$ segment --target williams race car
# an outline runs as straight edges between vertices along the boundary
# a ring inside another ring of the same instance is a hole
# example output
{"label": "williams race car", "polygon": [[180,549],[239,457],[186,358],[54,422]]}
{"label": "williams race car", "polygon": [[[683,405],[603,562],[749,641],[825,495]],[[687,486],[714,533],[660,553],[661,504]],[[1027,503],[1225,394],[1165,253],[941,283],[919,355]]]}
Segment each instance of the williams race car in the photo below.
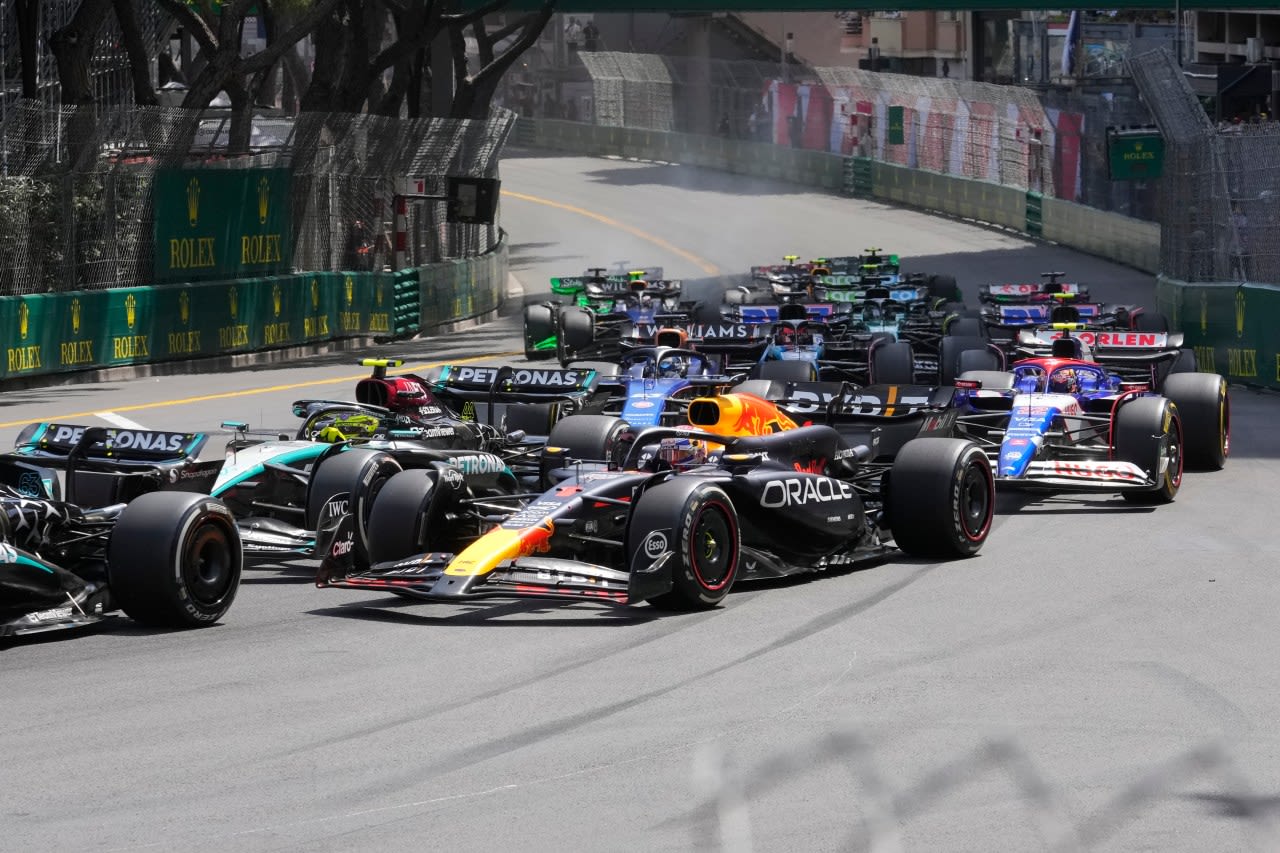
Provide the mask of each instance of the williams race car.
{"label": "williams race car", "polygon": [[[192,628],[214,624],[226,614],[238,590],[242,560],[236,525],[227,507],[206,494],[220,464],[195,461],[206,435],[101,428],[39,422],[24,429],[13,452],[0,457],[0,638],[94,625],[119,609],[137,622],[157,627]],[[64,471],[66,499],[57,470]]]}
{"label": "williams race car", "polygon": [[500,513],[499,505],[473,500],[447,469],[407,472],[392,479],[376,498],[370,517],[372,568],[362,572],[349,561],[354,534],[349,514],[325,526],[317,586],[386,591],[422,599],[463,600],[488,596],[577,599],[626,604],[648,601],[661,608],[698,609],[717,606],[738,581],[780,577],[879,560],[893,553],[889,541],[908,554],[940,558],[966,557],[978,552],[990,529],[994,494],[990,469],[980,448],[967,441],[928,437],[905,443],[891,464],[874,463],[868,446],[851,446],[836,428],[823,424],[799,427],[776,406],[747,392],[692,401],[686,428],[653,428],[634,435],[620,419],[578,414],[559,423],[549,441],[548,453],[572,432],[613,436],[606,454],[579,460],[561,453],[554,487]]}

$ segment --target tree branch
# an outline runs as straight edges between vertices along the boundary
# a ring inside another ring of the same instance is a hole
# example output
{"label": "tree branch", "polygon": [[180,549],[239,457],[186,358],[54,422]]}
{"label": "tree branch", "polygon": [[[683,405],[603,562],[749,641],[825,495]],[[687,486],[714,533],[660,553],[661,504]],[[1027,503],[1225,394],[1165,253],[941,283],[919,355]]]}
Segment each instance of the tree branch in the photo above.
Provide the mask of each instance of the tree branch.
{"label": "tree branch", "polygon": [[338,4],[341,0],[318,0],[311,9],[274,43],[268,45],[261,51],[243,60],[240,64],[239,70],[246,74],[256,73],[271,67],[287,49],[291,48],[299,41],[312,32],[319,24]]}
{"label": "tree branch", "polygon": [[552,16],[555,6],[555,0],[544,0],[544,4],[538,12],[528,14],[522,33],[513,44],[499,56],[472,75],[468,79],[474,83],[492,75],[501,75],[518,59],[520,55],[535,43]]}
{"label": "tree branch", "polygon": [[192,34],[203,50],[207,50],[211,54],[216,51],[218,46],[216,37],[204,18],[182,0],[156,0],[160,6],[174,16],[185,29]]}

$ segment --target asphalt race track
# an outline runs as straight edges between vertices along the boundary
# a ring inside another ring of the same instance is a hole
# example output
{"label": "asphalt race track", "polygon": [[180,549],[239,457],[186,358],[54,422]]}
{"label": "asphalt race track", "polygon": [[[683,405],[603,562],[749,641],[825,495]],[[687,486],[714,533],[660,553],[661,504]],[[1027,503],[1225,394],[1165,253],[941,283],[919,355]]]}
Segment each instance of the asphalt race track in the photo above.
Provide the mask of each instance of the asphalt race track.
{"label": "asphalt race track", "polygon": [[[312,586],[306,566],[250,571],[224,624],[200,632],[154,633],[121,620],[85,636],[62,636],[0,648],[0,851],[692,850],[777,851],[1277,850],[1273,821],[1280,817],[1280,759],[1275,509],[1279,506],[1275,396],[1233,388],[1233,457],[1224,473],[1189,474],[1175,504],[1150,510],[1109,498],[1003,499],[995,530],[978,558],[943,565],[918,560],[737,591],[715,612],[661,617],[646,607],[542,604],[431,605]],[[1034,280],[1042,270],[1062,269],[1106,300],[1151,302],[1151,277],[1112,264],[968,224],[711,172],[624,161],[514,156],[504,163],[503,223],[512,236],[512,265],[531,293],[592,263],[664,264],[669,275],[722,284],[754,262],[878,247],[903,254],[908,270],[954,271],[969,294],[981,281]],[[0,396],[0,443],[8,447],[22,424],[36,419],[212,430],[225,418],[292,431],[292,399],[347,396],[363,369],[346,353],[277,367],[8,392]],[[479,329],[390,348],[416,365],[519,350],[518,316]],[[221,454],[224,431],[206,453]]]}

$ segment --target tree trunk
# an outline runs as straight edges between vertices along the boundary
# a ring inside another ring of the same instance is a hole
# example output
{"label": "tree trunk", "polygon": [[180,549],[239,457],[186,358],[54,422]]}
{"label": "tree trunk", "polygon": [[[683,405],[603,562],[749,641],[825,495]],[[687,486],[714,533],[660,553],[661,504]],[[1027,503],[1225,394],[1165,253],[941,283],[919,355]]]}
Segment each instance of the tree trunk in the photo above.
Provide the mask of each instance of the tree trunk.
{"label": "tree trunk", "polygon": [[39,60],[38,21],[40,0],[16,0],[15,14],[17,20],[23,99],[38,99],[38,64]]}
{"label": "tree trunk", "polygon": [[158,98],[151,81],[150,60],[144,45],[140,26],[132,0],[113,0],[114,10],[121,29],[124,44],[129,57],[135,104],[153,106],[158,104]]}
{"label": "tree trunk", "polygon": [[53,32],[49,38],[49,49],[55,56],[58,72],[62,103],[66,105],[88,104],[94,100],[90,73],[90,66],[98,34],[113,0],[83,0],[75,15],[67,25]]}
{"label": "tree trunk", "polygon": [[230,99],[232,111],[229,132],[228,157],[249,154],[252,132],[253,102],[250,91],[238,81],[228,84],[225,88]]}
{"label": "tree trunk", "polygon": [[335,110],[339,81],[347,61],[347,34],[346,15],[341,12],[336,12],[314,32],[315,57],[314,66],[310,82],[301,99],[300,108],[302,112],[329,112]]}

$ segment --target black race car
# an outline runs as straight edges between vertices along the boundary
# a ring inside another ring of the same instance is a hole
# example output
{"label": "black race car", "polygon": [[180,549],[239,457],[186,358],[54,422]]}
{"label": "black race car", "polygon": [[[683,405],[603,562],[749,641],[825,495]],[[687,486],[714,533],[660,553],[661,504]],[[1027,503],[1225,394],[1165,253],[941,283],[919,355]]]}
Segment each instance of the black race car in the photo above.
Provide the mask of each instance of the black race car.
{"label": "black race car", "polygon": [[[558,423],[548,443],[549,474],[557,482],[544,493],[504,502],[475,500],[448,466],[397,474],[375,498],[369,520],[371,569],[353,565],[354,523],[350,513],[333,516],[321,529],[317,586],[386,591],[423,599],[460,600],[490,596],[591,600],[622,605],[646,601],[668,609],[714,608],[738,581],[772,578],[879,560],[899,549],[911,555],[950,558],[976,554],[990,531],[994,498],[992,475],[982,450],[972,443],[940,437],[905,442],[889,464],[871,461],[876,451],[865,445],[851,445],[839,429],[825,424],[799,427],[774,405],[748,392],[692,401],[687,412],[691,428],[656,427],[633,435],[624,420],[579,414]],[[600,452],[586,458],[556,451],[557,446],[596,443]]]}
{"label": "black race car", "polygon": [[[223,617],[236,597],[242,565],[241,545],[234,519],[224,504],[206,494],[221,464],[194,461],[208,437],[202,435],[41,423],[28,426],[19,437],[16,451],[0,456],[0,638],[91,625],[119,609],[141,624],[186,629],[211,625]],[[65,471],[65,500],[57,469]]]}

